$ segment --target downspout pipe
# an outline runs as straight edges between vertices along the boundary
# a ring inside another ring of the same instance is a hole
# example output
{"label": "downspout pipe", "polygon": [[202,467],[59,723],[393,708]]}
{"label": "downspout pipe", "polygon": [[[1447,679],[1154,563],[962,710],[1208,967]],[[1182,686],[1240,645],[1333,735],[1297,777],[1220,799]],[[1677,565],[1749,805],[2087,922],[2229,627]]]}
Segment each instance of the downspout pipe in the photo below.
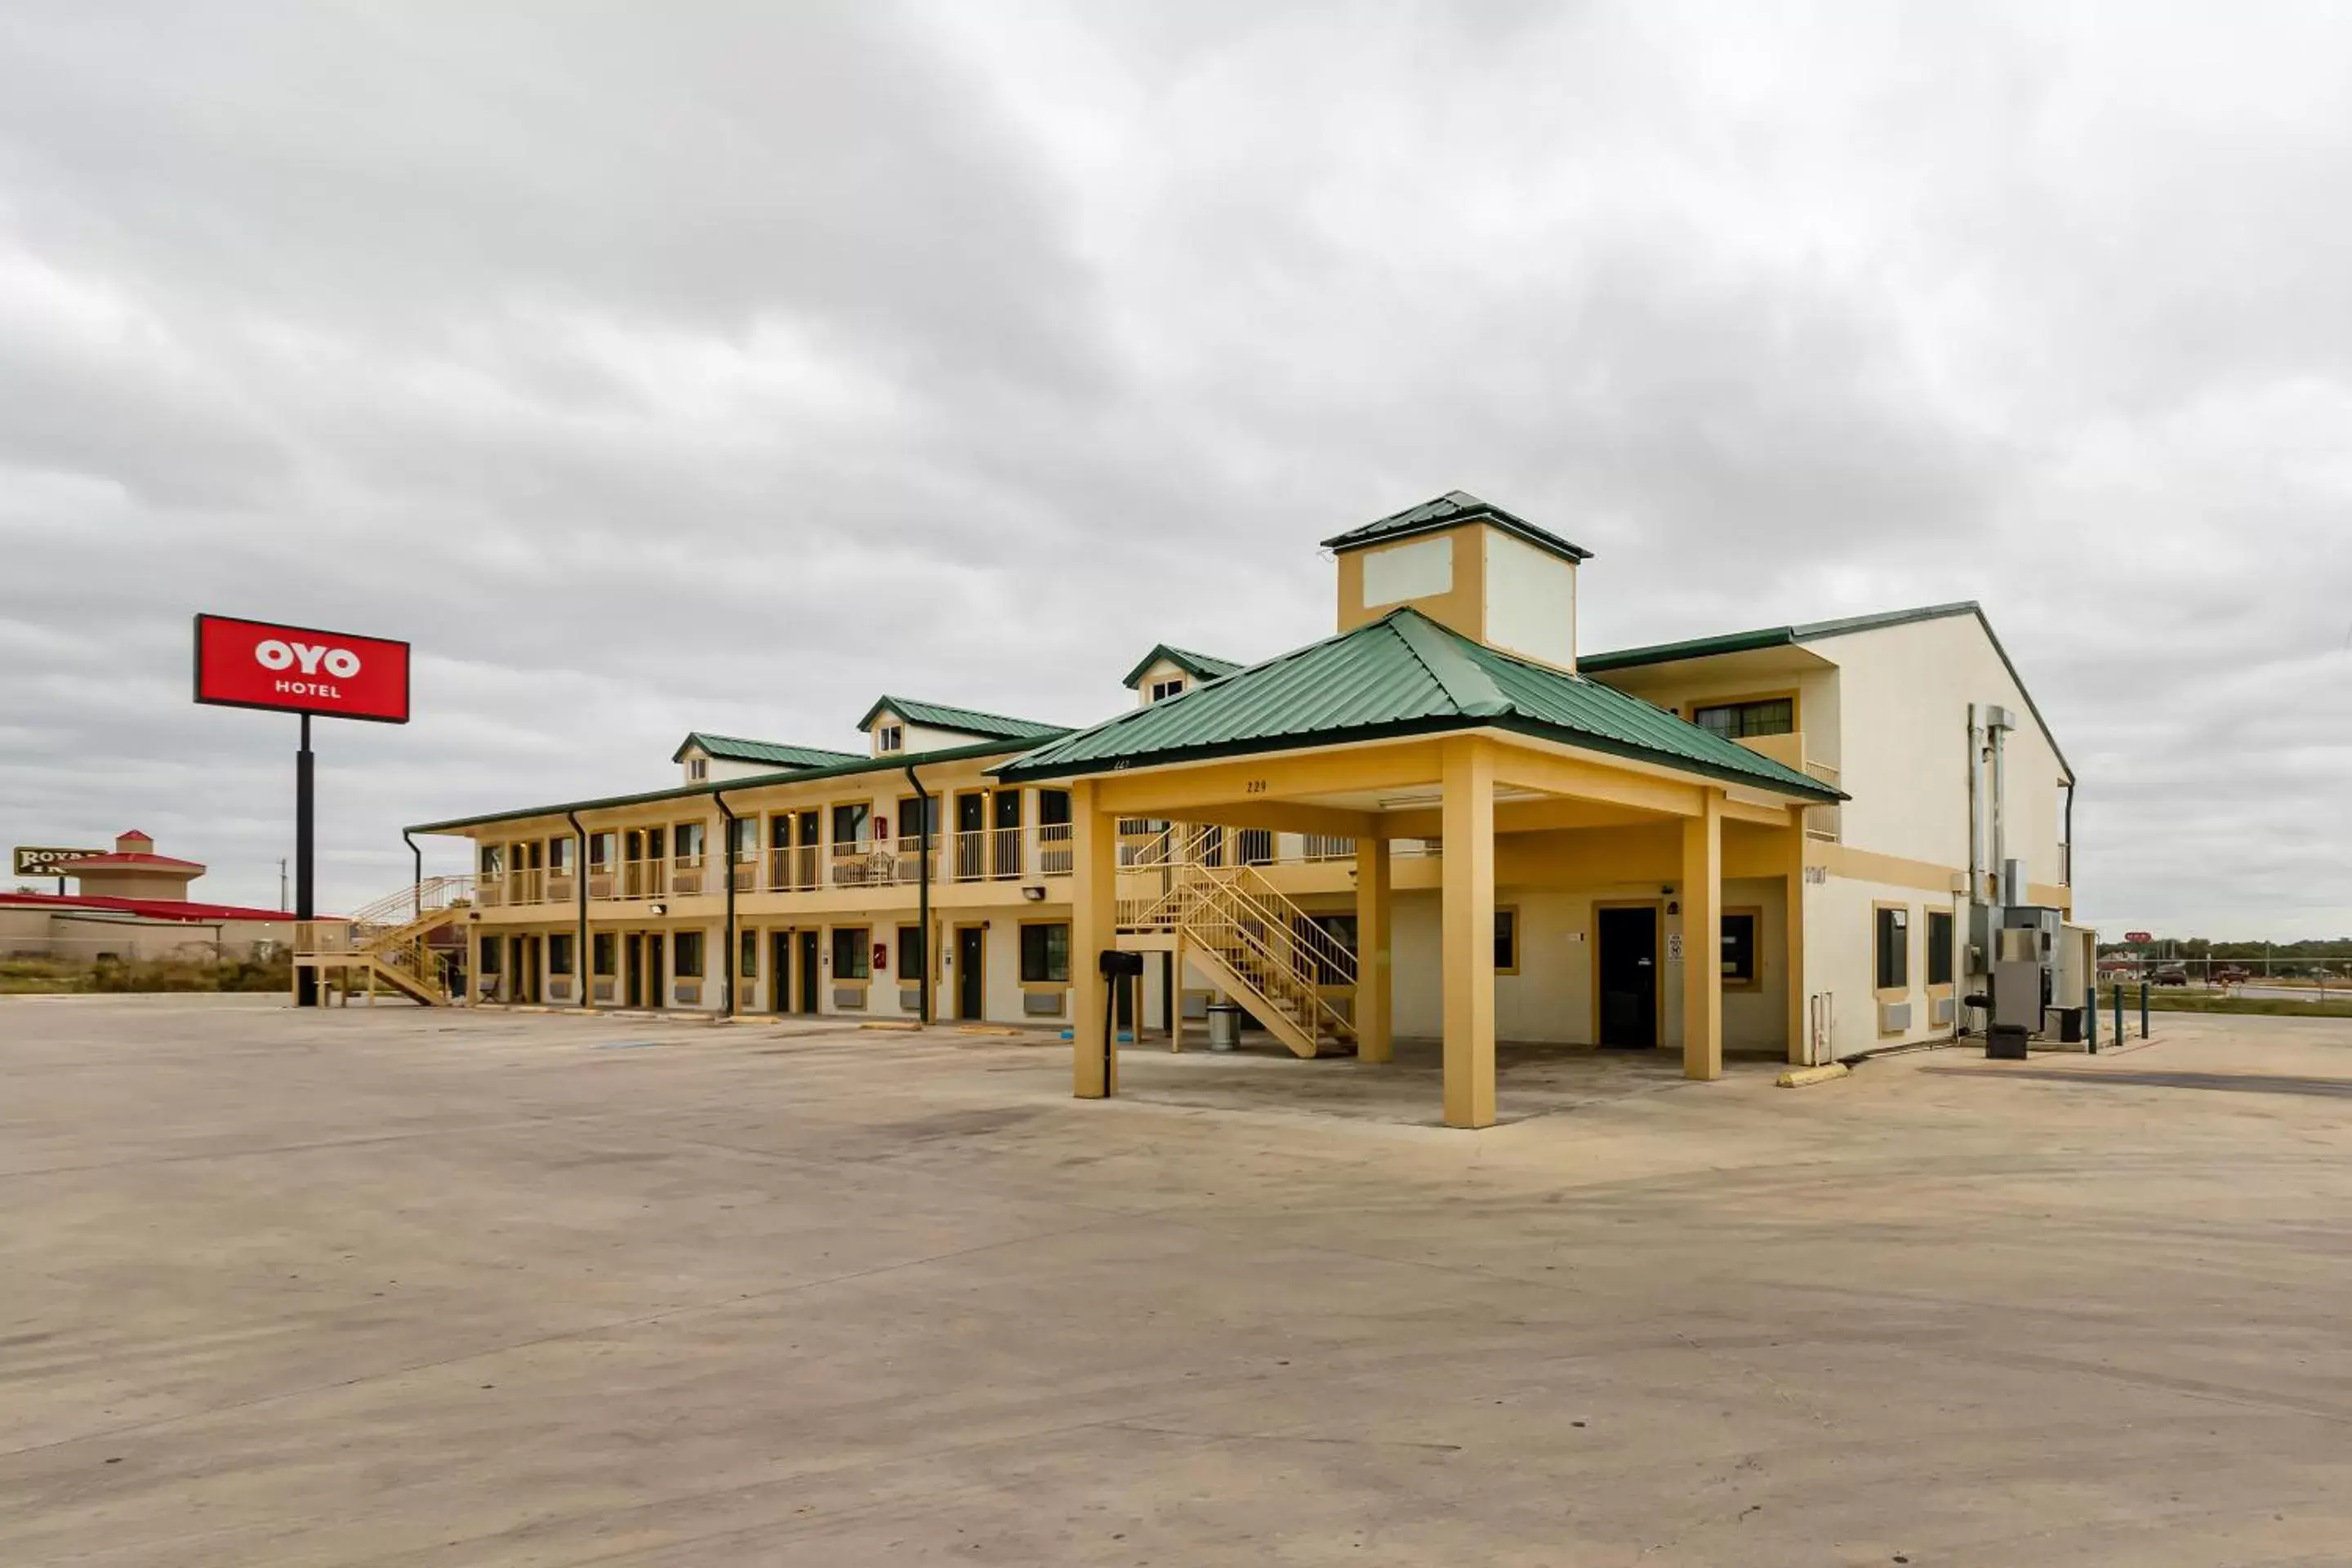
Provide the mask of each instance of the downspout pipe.
{"label": "downspout pipe", "polygon": [[927,1027],[933,1022],[933,976],[937,972],[929,910],[932,852],[933,797],[924,789],[911,763],[902,769],[911,788],[921,802],[919,820],[919,920],[922,946],[919,990],[920,998],[919,1013],[920,1024]]}
{"label": "downspout pipe", "polygon": [[2005,714],[1996,716],[1991,733],[1991,829],[1993,868],[2000,890],[1997,901],[2005,908],[2019,903],[2023,890],[2011,886],[2008,852],[2005,743],[2008,726],[2001,721]]}
{"label": "downspout pipe", "polygon": [[1983,777],[1986,742],[1983,704],[1970,703],[1969,712],[1968,748],[1968,795],[1969,819],[1969,900],[1971,905],[1984,902],[1984,800]]}
{"label": "downspout pipe", "polygon": [[586,853],[587,834],[574,809],[565,813],[575,833],[575,855],[574,876],[577,931],[574,961],[574,978],[577,988],[576,1004],[584,1009],[593,1007],[593,978],[587,910],[588,883]]}
{"label": "downspout pipe", "polygon": [[422,875],[422,852],[409,830],[403,829],[402,836],[412,855],[413,868],[412,888],[413,893],[413,909],[412,919],[421,919]]}
{"label": "downspout pipe", "polygon": [[[2063,868],[2063,881],[2071,892],[2074,886],[2073,878],[2074,867],[2074,841],[2073,828],[2074,807],[2076,786],[2075,781],[2070,777],[2066,783],[2063,828],[2064,836]],[[2070,918],[2073,912],[2070,900]]]}
{"label": "downspout pipe", "polygon": [[739,962],[737,948],[737,891],[733,869],[735,850],[733,826],[739,819],[724,801],[722,790],[714,787],[710,795],[723,821],[720,859],[725,884],[724,945],[722,959],[722,991],[725,1016],[731,1018],[737,1016],[737,987]]}

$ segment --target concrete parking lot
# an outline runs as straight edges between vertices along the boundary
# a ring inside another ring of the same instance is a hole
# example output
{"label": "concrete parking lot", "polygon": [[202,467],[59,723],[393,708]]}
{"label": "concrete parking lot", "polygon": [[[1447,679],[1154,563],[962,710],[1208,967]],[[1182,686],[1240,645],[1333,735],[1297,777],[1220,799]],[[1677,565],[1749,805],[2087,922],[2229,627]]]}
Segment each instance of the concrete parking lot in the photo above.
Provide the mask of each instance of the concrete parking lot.
{"label": "concrete parking lot", "polygon": [[1832,1085],[1782,1091],[1761,1065],[1704,1086],[1627,1059],[1528,1052],[1502,1075],[1506,1126],[1480,1134],[1439,1130],[1428,1069],[1129,1050],[1120,1101],[1070,1101],[1065,1047],[1020,1038],[356,1008],[305,1016],[265,998],[55,998],[0,1004],[0,1563],[32,1565],[1132,1563],[1781,1564],[2341,1563],[2351,1558],[2352,1026],[2329,1020],[2160,1017],[2158,1041],[2124,1054],[1992,1063],[1957,1049],[1881,1061]]}

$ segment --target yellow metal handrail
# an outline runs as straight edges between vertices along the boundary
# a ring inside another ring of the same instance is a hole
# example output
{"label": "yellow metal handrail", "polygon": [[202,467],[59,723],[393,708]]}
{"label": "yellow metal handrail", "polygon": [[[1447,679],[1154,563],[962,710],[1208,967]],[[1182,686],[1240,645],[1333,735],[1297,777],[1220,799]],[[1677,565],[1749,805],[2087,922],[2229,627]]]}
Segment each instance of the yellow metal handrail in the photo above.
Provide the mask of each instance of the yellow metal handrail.
{"label": "yellow metal handrail", "polygon": [[1120,929],[1130,931],[1171,931],[1220,955],[1232,972],[1308,1033],[1352,1039],[1354,1025],[1322,994],[1323,986],[1354,987],[1358,973],[1357,958],[1249,864],[1193,864],[1185,867],[1171,889],[1155,899],[1118,900],[1116,915]]}

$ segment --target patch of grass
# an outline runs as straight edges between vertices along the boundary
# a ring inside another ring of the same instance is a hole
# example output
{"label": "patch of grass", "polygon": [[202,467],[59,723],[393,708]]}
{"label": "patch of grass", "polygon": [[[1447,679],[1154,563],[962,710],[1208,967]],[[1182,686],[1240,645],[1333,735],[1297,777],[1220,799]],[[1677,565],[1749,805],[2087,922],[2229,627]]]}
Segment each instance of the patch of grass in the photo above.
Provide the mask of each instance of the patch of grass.
{"label": "patch of grass", "polygon": [[86,962],[31,957],[0,959],[0,994],[180,992],[184,993],[264,993],[291,989],[291,960],[285,954],[266,958],[229,959],[170,959]]}
{"label": "patch of grass", "polygon": [[[2332,991],[2324,1005],[2315,991],[2311,1000],[2279,998],[2243,998],[2213,992],[2189,991],[2168,987],[2151,988],[2148,997],[2148,1011],[2252,1016],[2352,1017],[2352,991],[2339,996]],[[2124,1003],[2126,1017],[2135,1016],[2140,1002],[2137,987],[2126,987]],[[2110,987],[2100,992],[2102,1019],[2112,1021],[2115,994]]]}

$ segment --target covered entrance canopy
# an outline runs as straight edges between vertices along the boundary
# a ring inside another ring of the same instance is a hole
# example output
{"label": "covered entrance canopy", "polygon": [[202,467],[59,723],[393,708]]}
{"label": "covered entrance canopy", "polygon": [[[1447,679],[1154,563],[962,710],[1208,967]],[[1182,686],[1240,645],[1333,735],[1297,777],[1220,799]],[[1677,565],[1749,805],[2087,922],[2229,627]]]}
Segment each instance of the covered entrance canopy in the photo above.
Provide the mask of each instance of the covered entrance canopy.
{"label": "covered entrance canopy", "polygon": [[[1094,956],[1118,942],[1118,820],[1154,817],[1328,836],[1354,841],[1358,930],[1353,1036],[1365,1060],[1388,1059],[1391,1016],[1391,842],[1432,840],[1441,854],[1444,1110],[1448,1125],[1483,1128],[1495,1121],[1495,930],[1496,837],[1591,829],[1675,842],[1685,937],[1702,961],[1683,963],[1685,1073],[1706,1079],[1721,1074],[1721,984],[1717,963],[1727,828],[1751,837],[1748,854],[1770,857],[1798,908],[1804,807],[1843,799],[1837,789],[1623,692],[1476,642],[1406,606],[1334,637],[1052,742],[995,770],[1004,781],[1068,781],[1073,797],[1074,1089],[1083,1098],[1111,1092],[1117,1066],[1099,1052],[1105,999]],[[1792,969],[1801,922],[1789,921]]]}

